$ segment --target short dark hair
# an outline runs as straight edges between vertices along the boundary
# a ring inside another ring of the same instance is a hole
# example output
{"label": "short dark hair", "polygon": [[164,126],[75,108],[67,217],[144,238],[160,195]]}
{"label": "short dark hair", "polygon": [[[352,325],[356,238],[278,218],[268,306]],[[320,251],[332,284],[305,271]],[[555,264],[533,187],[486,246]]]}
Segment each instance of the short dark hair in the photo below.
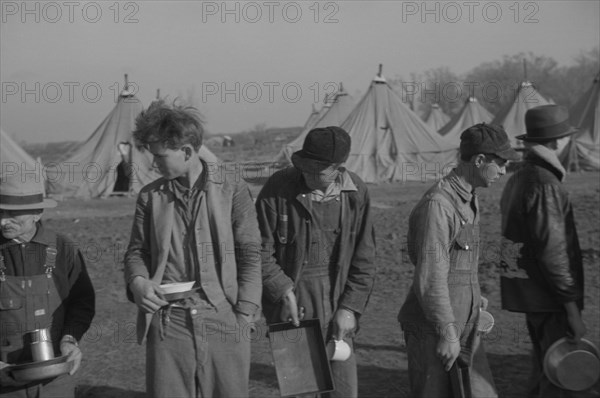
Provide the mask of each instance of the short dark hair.
{"label": "short dark hair", "polygon": [[165,103],[164,100],[157,100],[151,103],[147,110],[141,112],[137,117],[135,122],[136,126],[133,135],[137,145],[140,147],[147,147],[150,143],[163,142],[167,148],[173,149],[177,149],[186,144],[190,144],[197,152],[201,146],[204,132],[203,121],[199,112],[195,107],[179,105],[174,100],[172,104]]}

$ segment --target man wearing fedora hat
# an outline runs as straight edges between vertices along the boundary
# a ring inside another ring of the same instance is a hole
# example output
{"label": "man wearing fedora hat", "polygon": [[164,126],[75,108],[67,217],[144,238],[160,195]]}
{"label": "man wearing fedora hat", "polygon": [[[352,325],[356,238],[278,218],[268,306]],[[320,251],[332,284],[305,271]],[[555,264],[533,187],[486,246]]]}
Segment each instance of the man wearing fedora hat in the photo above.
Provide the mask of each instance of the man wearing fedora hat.
{"label": "man wearing fedora hat", "polygon": [[[346,340],[351,347],[358,320],[365,310],[373,285],[375,273],[375,243],[368,189],[358,176],[342,167],[349,155],[351,140],[347,132],[337,126],[312,129],[306,137],[302,149],[292,155],[293,166],[280,171],[269,178],[257,198],[256,205],[262,239],[263,311],[268,323],[292,322],[297,326],[302,318],[319,318],[326,340]],[[353,352],[347,360],[330,363],[336,389],[329,396],[342,397],[356,397],[358,393],[356,358]]]}
{"label": "man wearing fedora hat", "polygon": [[[432,397],[469,396],[482,398],[496,397],[497,393],[479,333],[476,326],[479,320],[480,308],[485,309],[487,302],[481,295],[478,279],[479,227],[480,213],[476,189],[489,187],[505,174],[508,161],[517,160],[519,155],[512,149],[506,132],[499,126],[482,123],[469,127],[460,136],[460,160],[456,168],[430,188],[410,213],[407,240],[409,259],[415,267],[413,283],[398,316],[406,340],[411,397],[425,398]],[[460,390],[469,391],[466,395],[452,394]],[[459,371],[471,375],[466,377],[459,376]]]}
{"label": "man wearing fedora hat", "polygon": [[84,258],[75,243],[45,227],[41,221],[43,210],[58,205],[54,200],[43,198],[43,183],[38,176],[15,174],[0,176],[0,225],[2,233],[0,237],[0,339],[1,367],[8,369],[7,365],[33,363],[31,350],[24,346],[23,336],[26,332],[42,328],[49,328],[55,356],[67,356],[67,361],[73,362],[69,375],[25,383],[14,380],[9,371],[1,371],[1,386],[0,397],[74,397],[74,382],[71,376],[78,370],[82,357],[78,342],[89,327],[95,313],[95,294],[85,266]]}
{"label": "man wearing fedora hat", "polygon": [[569,124],[569,115],[566,107],[555,105],[545,105],[528,110],[525,117],[527,133],[516,137],[524,141],[527,151],[523,164],[506,183],[501,199],[502,227],[501,274],[502,307],[506,310],[525,313],[528,330],[533,344],[533,366],[529,396],[534,397],[568,396],[549,381],[541,368],[547,349],[558,339],[569,335],[575,341],[581,339],[587,331],[581,316],[584,293],[584,280],[581,251],[579,245],[571,201],[562,183],[566,173],[555,152],[558,139],[568,136],[578,131]]}

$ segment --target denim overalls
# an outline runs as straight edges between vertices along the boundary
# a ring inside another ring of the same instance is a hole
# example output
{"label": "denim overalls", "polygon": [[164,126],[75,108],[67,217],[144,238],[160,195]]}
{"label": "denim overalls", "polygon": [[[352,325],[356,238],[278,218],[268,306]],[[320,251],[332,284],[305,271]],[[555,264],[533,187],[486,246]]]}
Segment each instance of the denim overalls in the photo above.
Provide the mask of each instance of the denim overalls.
{"label": "denim overalls", "polygon": [[[437,189],[427,195],[432,196],[440,194],[453,206],[461,221],[459,229],[448,250],[450,263],[447,282],[450,302],[455,320],[455,325],[447,327],[457,327],[460,335],[461,351],[457,362],[470,368],[470,388],[473,397],[498,397],[479,334],[476,329],[481,299],[478,277],[479,237],[479,222],[478,205],[474,203],[475,217],[470,217],[466,210],[460,207],[445,189]],[[415,293],[411,290],[401,311],[401,318],[409,316],[413,321],[402,323],[406,341],[411,391],[414,397],[453,397],[450,373],[445,371],[440,359],[436,356],[436,347],[441,335],[449,335],[450,330],[436,330],[437,326],[428,323]]]}
{"label": "denim overalls", "polygon": [[[3,256],[0,253],[0,349],[2,361],[11,364],[19,364],[32,362],[31,353],[23,348],[23,336],[26,331],[42,328],[50,328],[55,357],[60,357],[60,338],[62,337],[65,311],[53,278],[53,271],[56,266],[57,249],[53,247],[47,247],[43,274],[30,276],[10,276],[5,274],[6,268]],[[3,387],[0,396],[21,397],[35,397],[58,396],[53,393],[61,394],[66,397],[73,395],[73,386],[64,381],[70,376],[62,376],[60,381],[62,386],[57,385],[41,388],[55,379],[51,379],[33,382],[18,388]],[[26,244],[22,244],[21,250],[27,250]]]}

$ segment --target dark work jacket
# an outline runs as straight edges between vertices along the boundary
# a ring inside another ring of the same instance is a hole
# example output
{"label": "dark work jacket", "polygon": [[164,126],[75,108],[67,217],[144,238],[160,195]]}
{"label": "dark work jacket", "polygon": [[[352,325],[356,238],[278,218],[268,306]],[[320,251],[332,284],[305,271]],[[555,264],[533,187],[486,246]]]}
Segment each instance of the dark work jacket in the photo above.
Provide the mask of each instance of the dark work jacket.
{"label": "dark work jacket", "polygon": [[583,308],[584,278],[581,253],[574,218],[572,206],[568,193],[561,182],[563,172],[533,153],[529,153],[520,169],[508,180],[501,198],[502,227],[501,266],[501,288],[503,308],[514,312],[554,312],[563,311],[565,303],[576,302],[579,308]]}
{"label": "dark work jacket", "polygon": [[[311,233],[313,222],[309,209],[311,197],[300,172],[292,166],[274,174],[267,182],[257,198],[256,205],[262,240],[263,309],[267,322],[278,322],[279,300],[288,289],[293,287],[302,276],[302,271],[308,260],[308,245],[312,242]],[[351,178],[358,191],[341,191],[341,234],[333,293],[334,311],[340,307],[354,311],[358,317],[364,311],[373,288],[375,273],[375,242],[368,190],[366,186],[355,173],[344,171],[344,178]]]}

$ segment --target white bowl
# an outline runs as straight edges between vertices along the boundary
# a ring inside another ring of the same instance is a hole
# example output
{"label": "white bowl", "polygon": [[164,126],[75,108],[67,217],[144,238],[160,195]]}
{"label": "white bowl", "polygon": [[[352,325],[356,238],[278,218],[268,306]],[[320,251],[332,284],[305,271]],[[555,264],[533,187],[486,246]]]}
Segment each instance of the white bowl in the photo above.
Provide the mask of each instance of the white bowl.
{"label": "white bowl", "polygon": [[189,282],[179,282],[171,283],[160,285],[160,288],[163,290],[164,294],[168,294],[185,292],[191,290],[195,283],[196,282],[193,281]]}

